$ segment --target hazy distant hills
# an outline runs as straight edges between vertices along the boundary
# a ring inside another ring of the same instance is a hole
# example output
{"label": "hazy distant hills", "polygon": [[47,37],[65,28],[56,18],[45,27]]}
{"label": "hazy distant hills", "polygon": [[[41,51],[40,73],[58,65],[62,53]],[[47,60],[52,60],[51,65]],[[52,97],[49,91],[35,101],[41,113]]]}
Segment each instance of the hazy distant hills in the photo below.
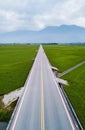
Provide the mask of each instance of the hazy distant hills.
{"label": "hazy distant hills", "polygon": [[60,26],[50,26],[45,28],[45,29],[38,31],[34,31],[20,30],[11,32],[3,33],[0,34],[0,43],[70,43],[85,42],[85,28],[74,25],[62,25]]}

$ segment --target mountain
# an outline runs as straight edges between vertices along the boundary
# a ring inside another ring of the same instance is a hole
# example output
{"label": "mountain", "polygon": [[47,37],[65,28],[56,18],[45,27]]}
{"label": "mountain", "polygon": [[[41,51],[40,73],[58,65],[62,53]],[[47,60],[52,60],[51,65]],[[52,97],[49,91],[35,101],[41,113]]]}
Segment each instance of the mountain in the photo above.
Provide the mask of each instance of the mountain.
{"label": "mountain", "polygon": [[21,30],[11,32],[1,33],[0,34],[0,43],[75,43],[79,42],[77,43],[81,42],[79,43],[85,42],[85,28],[74,25],[63,25],[59,26],[49,26],[43,29],[44,30],[37,31]]}

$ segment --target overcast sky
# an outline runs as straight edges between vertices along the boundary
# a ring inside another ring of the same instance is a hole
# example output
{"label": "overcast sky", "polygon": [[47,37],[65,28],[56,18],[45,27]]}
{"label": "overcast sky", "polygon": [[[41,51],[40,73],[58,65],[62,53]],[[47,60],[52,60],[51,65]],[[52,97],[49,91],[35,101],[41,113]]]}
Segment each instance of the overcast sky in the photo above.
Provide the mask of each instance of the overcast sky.
{"label": "overcast sky", "polygon": [[0,32],[6,31],[10,31],[26,29],[33,30],[38,30],[46,27],[47,26],[58,26],[62,24],[73,24],[85,27],[85,0],[0,0]]}

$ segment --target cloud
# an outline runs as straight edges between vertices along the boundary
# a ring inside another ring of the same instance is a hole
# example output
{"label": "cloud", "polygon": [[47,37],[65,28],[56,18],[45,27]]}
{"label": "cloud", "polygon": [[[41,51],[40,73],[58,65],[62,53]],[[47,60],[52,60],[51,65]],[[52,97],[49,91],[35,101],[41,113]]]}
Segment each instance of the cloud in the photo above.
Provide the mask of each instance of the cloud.
{"label": "cloud", "polygon": [[78,25],[83,26],[85,27],[85,15],[84,11],[85,7],[85,1],[83,0],[80,1],[80,0],[45,0],[23,0],[5,0],[5,2],[0,0],[0,30],[3,31],[10,31],[24,29],[34,30],[38,30],[43,28],[47,26],[55,26],[63,24],[74,24]]}

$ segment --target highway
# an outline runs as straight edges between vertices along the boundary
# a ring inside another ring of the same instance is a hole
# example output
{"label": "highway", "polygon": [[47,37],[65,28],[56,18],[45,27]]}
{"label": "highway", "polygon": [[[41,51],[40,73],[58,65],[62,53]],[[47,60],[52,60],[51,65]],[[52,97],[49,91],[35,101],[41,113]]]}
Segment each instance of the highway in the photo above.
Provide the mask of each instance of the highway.
{"label": "highway", "polygon": [[51,66],[48,60],[42,47],[41,45],[40,47],[36,57],[33,65],[29,75],[24,86],[25,88],[24,92],[19,102],[16,111],[12,114],[14,115],[11,119],[9,124],[7,128],[7,130],[77,130],[73,121],[67,108],[61,93],[59,87],[58,83],[56,82],[56,78],[51,69]]}

